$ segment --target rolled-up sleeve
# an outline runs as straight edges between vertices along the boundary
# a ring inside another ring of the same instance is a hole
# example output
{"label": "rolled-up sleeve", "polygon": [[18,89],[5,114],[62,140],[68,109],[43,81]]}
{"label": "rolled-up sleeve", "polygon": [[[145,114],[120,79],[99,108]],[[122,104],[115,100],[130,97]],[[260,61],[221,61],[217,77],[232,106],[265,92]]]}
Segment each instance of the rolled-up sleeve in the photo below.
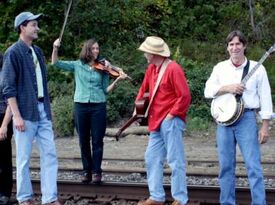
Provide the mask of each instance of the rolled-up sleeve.
{"label": "rolled-up sleeve", "polygon": [[260,104],[260,109],[259,114],[262,119],[271,119],[273,112],[273,105],[272,101],[271,90],[267,74],[265,69],[262,65],[262,68],[259,76],[258,87],[258,92]]}

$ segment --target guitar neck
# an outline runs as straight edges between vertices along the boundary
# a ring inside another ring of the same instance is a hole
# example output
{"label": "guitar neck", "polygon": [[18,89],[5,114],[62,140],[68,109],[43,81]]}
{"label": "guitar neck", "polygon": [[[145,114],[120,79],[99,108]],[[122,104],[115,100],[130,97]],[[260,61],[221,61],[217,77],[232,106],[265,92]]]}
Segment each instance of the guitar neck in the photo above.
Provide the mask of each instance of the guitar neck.
{"label": "guitar neck", "polygon": [[251,71],[245,76],[241,82],[244,86],[250,78],[256,71],[266,59],[274,50],[275,48],[275,43],[261,58]]}
{"label": "guitar neck", "polygon": [[116,139],[116,141],[118,141],[120,136],[125,129],[127,128],[134,122],[138,119],[137,115],[132,116],[120,129],[119,129],[115,135]]}

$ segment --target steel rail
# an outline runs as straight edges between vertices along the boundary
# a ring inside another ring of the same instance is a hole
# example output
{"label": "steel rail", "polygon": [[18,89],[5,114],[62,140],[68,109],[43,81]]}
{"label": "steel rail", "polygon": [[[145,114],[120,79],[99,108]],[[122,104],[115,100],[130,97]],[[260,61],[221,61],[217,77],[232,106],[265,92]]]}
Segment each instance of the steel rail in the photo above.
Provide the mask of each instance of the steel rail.
{"label": "steel rail", "polygon": [[[103,174],[107,174],[125,175],[129,175],[133,173],[138,173],[142,175],[146,175],[146,169],[144,168],[134,168],[130,169],[126,168],[103,168]],[[199,176],[210,177],[215,178],[213,177],[218,177],[218,170],[217,172],[201,170],[202,171],[187,170],[186,173],[187,177],[190,176],[195,176],[193,177]],[[70,171],[75,172],[80,172],[84,171],[80,168],[73,168],[59,167],[59,172],[66,172]],[[266,172],[263,176],[267,179],[275,179],[275,173],[271,172]],[[236,173],[236,178],[247,178],[247,173],[245,172],[241,172],[243,173]],[[40,169],[40,167],[38,166],[30,166],[31,170],[36,171],[38,172]],[[168,175],[167,176],[172,174],[170,169],[164,169],[164,175]]]}
{"label": "steel rail", "polygon": [[[206,163],[213,164],[217,164],[219,163],[218,160],[210,159],[186,159],[186,163],[189,164],[204,164],[202,163],[208,164]],[[133,162],[135,161],[140,162],[144,162],[144,158],[118,158],[105,157],[103,158],[103,162],[106,161],[114,161],[112,162],[118,161]],[[63,157],[58,157],[59,160],[68,160],[81,161],[81,157],[80,156],[76,156],[72,157],[62,156]],[[274,160],[266,159],[268,160],[264,160],[261,162],[264,166],[266,163],[266,165],[270,164],[274,166],[275,162]],[[36,160],[40,159],[40,157],[36,155],[34,155],[30,158]],[[244,164],[244,161],[242,160],[236,160],[236,163],[239,164]],[[14,154],[13,156],[14,160],[16,156]]]}
{"label": "steel rail", "polygon": [[[100,201],[108,200],[110,201],[115,199],[136,200],[146,199],[149,195],[147,184],[139,183],[128,183],[108,182],[104,182],[100,185],[90,184],[84,184],[79,182],[63,181],[58,181],[58,187],[60,196],[76,195],[80,196],[84,198],[93,198]],[[198,202],[198,204],[219,204],[219,187],[215,186],[197,186],[193,185],[188,187],[188,197],[191,202]],[[236,200],[238,204],[251,204],[251,199],[250,192],[249,188],[237,187],[236,190]],[[275,205],[275,189],[268,188],[270,189],[266,189],[266,196],[267,204],[271,205]],[[173,198],[171,197],[170,188],[171,188],[169,184],[165,184],[164,188],[166,195],[166,202],[172,202]],[[40,189],[40,180],[32,180],[33,189],[36,194],[41,194]]]}

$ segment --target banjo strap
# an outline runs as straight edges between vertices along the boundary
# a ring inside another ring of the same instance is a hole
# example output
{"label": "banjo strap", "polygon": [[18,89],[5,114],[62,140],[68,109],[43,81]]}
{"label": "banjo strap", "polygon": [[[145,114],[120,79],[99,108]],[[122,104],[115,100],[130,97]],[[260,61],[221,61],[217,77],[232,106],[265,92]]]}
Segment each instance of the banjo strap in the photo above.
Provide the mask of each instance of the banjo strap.
{"label": "banjo strap", "polygon": [[[243,80],[244,79],[248,72],[250,63],[248,59],[247,62],[243,70],[242,79],[240,80]],[[242,94],[239,94],[235,96],[237,97],[235,98],[240,99],[242,96]]]}

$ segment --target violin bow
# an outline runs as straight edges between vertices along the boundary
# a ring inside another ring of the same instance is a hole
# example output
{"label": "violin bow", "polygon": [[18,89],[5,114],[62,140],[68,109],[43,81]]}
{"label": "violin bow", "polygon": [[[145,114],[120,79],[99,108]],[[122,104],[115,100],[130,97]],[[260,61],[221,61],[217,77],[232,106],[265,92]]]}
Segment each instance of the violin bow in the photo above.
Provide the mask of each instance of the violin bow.
{"label": "violin bow", "polygon": [[59,38],[60,42],[61,42],[65,28],[65,25],[66,27],[68,17],[72,3],[73,0],[70,0],[66,13],[64,22],[63,23],[62,29],[60,33]]}

